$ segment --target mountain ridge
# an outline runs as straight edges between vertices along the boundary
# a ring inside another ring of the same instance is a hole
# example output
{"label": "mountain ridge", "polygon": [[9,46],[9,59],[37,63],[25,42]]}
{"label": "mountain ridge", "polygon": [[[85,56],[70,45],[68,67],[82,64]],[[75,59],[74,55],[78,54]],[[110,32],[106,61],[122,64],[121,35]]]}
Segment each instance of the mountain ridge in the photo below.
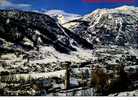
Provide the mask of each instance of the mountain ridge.
{"label": "mountain ridge", "polygon": [[[11,46],[18,46],[16,45],[22,46],[22,49],[24,49],[24,46],[29,46],[24,43],[29,41],[31,43],[30,47],[32,48],[38,45],[51,45],[59,51],[62,52],[67,53],[71,51],[76,51],[76,50],[72,45],[73,42],[73,44],[83,45],[85,48],[85,44],[83,44],[84,42],[87,44],[91,44],[89,43],[80,37],[75,35],[75,36],[76,37],[72,38],[68,35],[71,34],[73,35],[73,33],[69,31],[65,32],[65,29],[53,19],[47,15],[39,13],[33,12],[24,11],[16,10],[0,10],[0,34],[1,32],[0,37],[8,42],[10,42],[14,45]],[[76,41],[78,41],[77,38],[79,38],[81,42],[77,43]],[[72,42],[71,44],[71,40]],[[2,45],[1,46],[2,48]]]}
{"label": "mountain ridge", "polygon": [[96,10],[91,13],[86,15],[79,19],[73,20],[75,21],[70,21],[62,25],[65,27],[75,33],[80,35],[82,37],[88,41],[93,44],[99,43],[103,44],[107,44],[122,45],[122,46],[127,45],[133,45],[138,44],[138,33],[137,29],[138,23],[138,9],[132,6],[122,6],[124,7],[120,7],[112,9],[100,9]]}

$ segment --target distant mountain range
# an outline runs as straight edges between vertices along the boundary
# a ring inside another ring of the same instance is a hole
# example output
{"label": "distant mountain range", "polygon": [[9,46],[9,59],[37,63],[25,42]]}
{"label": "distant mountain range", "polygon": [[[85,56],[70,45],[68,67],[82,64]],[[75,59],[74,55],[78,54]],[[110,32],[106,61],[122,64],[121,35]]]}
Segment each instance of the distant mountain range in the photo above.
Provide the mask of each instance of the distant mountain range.
{"label": "distant mountain range", "polygon": [[113,9],[98,9],[89,14],[82,16],[75,14],[70,14],[63,11],[55,10],[48,11],[43,14],[41,13],[23,11],[15,10],[0,10],[0,47],[1,51],[5,50],[14,51],[19,50],[24,51],[33,49],[39,47],[40,45],[43,46],[47,45],[48,46],[53,46],[56,50],[61,52],[64,53],[69,53],[70,51],[74,51],[78,50],[75,48],[85,48],[92,49],[94,45],[106,45],[110,44],[122,46],[127,46],[129,45],[137,47],[138,45],[138,9],[137,7],[129,6],[124,6]]}
{"label": "distant mountain range", "polygon": [[93,44],[99,44],[97,43],[104,44],[113,44],[122,46],[129,45],[134,46],[138,46],[138,9],[137,7],[129,6],[124,6],[113,9],[98,9],[89,14],[88,14],[84,16],[79,19],[73,20],[63,24],[63,26],[75,33],[79,35],[88,41]]}

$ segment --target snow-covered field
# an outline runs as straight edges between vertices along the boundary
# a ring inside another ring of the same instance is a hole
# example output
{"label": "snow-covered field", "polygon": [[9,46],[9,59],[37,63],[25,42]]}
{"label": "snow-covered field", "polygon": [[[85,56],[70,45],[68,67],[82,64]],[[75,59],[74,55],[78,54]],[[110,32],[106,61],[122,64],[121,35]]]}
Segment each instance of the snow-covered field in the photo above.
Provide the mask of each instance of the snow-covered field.
{"label": "snow-covered field", "polygon": [[18,80],[22,77],[26,80],[30,77],[34,79],[43,78],[47,78],[56,77],[60,77],[58,78],[65,76],[65,70],[59,70],[61,71],[57,71],[45,73],[38,73],[24,74],[18,74],[12,75]]}
{"label": "snow-covered field", "polygon": [[67,61],[74,62],[78,63],[88,61],[86,60],[91,60],[95,59],[94,54],[93,56],[93,51],[91,50],[89,50],[77,48],[77,52],[72,52],[69,54],[60,53],[56,51],[53,47],[42,47],[44,48],[40,48],[40,52],[41,56],[45,59],[38,60],[30,61],[30,63],[46,63],[59,62],[63,62]]}

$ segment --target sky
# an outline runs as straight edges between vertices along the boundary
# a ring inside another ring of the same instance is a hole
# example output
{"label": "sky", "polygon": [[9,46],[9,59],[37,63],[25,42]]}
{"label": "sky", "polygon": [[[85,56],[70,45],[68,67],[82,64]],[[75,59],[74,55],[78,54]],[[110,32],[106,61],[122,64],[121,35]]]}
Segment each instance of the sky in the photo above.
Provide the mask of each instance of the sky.
{"label": "sky", "polygon": [[[99,3],[101,2],[95,3],[85,2],[82,0],[0,0],[0,7],[1,9],[10,8],[20,9],[27,10],[53,10],[57,9],[58,10],[62,10],[69,13],[73,13],[82,15],[87,14],[91,12],[96,9],[101,8],[113,8],[125,5],[136,6],[138,7],[138,0],[134,0],[134,2],[130,3],[126,2],[120,3],[122,2],[110,3],[108,2],[104,3],[106,2]],[[113,0],[116,1],[122,1],[120,0]],[[130,0],[124,0],[127,1],[132,1]],[[106,1],[111,1],[109,0],[108,0]],[[93,1],[95,0],[91,0]]]}

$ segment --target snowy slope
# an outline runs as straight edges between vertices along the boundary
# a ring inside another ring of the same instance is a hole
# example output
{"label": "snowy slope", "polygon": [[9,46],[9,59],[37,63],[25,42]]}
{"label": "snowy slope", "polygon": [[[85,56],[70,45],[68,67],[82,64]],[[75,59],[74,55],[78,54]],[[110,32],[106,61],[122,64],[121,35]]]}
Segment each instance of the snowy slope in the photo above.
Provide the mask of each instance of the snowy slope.
{"label": "snowy slope", "polygon": [[126,45],[130,45],[137,46],[138,42],[138,33],[137,29],[138,25],[138,9],[137,7],[129,6],[123,6],[121,7],[120,7],[112,9],[98,9],[89,14],[86,15],[79,19],[65,23],[62,25],[65,27],[77,34],[78,34],[85,39],[90,42],[94,44],[100,43],[101,44],[114,44],[123,46]]}
{"label": "snowy slope", "polygon": [[74,14],[65,12],[61,10],[50,10],[44,13],[50,16],[55,19],[55,20],[61,24],[62,24],[69,21],[80,18],[81,16],[78,14]]}
{"label": "snowy slope", "polygon": [[[1,49],[9,50],[13,51],[17,51],[17,49],[20,49],[21,51],[28,50],[35,48],[37,48],[40,46],[48,45],[52,46],[57,49],[56,50],[61,52],[68,53],[71,51],[75,51],[76,49],[72,46],[81,46],[85,47],[86,44],[92,45],[78,35],[75,34],[64,28],[52,18],[50,16],[43,14],[32,12],[23,11],[15,10],[0,10],[0,45]],[[76,44],[78,45],[73,45]],[[79,43],[78,41],[79,39]]]}

